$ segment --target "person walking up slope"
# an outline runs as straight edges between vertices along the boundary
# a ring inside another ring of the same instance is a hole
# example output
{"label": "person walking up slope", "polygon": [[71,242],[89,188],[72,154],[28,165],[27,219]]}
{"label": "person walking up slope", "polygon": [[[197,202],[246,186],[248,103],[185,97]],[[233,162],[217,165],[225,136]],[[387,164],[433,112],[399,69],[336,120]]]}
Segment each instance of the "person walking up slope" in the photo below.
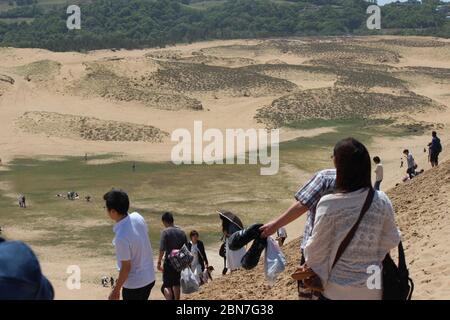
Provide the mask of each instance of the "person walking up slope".
{"label": "person walking up slope", "polygon": [[440,140],[437,135],[437,131],[433,131],[432,134],[432,141],[428,144],[429,150],[429,160],[430,162],[432,167],[434,167],[438,166],[439,162],[439,155],[442,151],[442,145]]}
{"label": "person walking up slope", "polygon": [[384,171],[382,163],[381,164],[381,159],[377,156],[373,158],[373,160],[376,165],[375,172],[376,178],[374,186],[374,189],[379,191],[380,189],[381,184],[383,180],[384,175]]}

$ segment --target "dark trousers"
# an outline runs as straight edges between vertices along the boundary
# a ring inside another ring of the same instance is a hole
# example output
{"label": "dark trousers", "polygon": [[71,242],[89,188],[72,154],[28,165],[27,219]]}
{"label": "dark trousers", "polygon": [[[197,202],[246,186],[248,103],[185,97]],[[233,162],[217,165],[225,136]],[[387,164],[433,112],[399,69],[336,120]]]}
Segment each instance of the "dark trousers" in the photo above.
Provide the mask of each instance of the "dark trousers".
{"label": "dark trousers", "polygon": [[415,168],[408,168],[407,171],[407,173],[410,179],[412,179],[415,175]]}
{"label": "dark trousers", "polygon": [[153,282],[148,285],[144,287],[135,289],[131,289],[123,288],[122,290],[122,294],[123,300],[141,300],[145,301],[149,298],[151,291],[155,284],[155,282]]}

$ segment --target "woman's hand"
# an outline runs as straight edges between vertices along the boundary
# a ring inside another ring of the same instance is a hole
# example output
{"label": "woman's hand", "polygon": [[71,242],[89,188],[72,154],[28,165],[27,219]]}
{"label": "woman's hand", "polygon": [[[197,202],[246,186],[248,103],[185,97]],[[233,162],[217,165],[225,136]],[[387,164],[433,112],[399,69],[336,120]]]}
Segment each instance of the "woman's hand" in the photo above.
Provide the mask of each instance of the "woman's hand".
{"label": "woman's hand", "polygon": [[261,232],[261,237],[266,238],[276,233],[278,228],[275,222],[273,221],[264,225],[259,229]]}

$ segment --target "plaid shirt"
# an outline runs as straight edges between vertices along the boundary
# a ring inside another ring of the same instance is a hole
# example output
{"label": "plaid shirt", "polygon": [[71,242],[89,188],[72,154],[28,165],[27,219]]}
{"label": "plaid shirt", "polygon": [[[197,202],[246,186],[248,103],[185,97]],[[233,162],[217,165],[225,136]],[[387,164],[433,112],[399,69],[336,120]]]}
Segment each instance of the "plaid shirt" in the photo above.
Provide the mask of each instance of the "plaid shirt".
{"label": "plaid shirt", "polygon": [[336,169],[328,169],[316,173],[314,177],[303,186],[295,195],[295,199],[304,205],[309,209],[305,226],[304,234],[301,246],[302,249],[304,249],[306,245],[308,238],[311,236],[314,225],[316,210],[317,205],[322,196],[333,192],[335,187],[336,181]]}

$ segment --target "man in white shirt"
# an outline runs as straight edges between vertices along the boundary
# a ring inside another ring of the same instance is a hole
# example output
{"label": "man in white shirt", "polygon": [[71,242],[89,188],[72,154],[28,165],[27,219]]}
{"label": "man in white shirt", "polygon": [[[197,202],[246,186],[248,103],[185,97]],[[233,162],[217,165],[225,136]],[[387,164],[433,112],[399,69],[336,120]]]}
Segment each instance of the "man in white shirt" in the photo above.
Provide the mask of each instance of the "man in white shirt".
{"label": "man in white shirt", "polygon": [[152,289],[155,283],[155,274],[153,260],[153,253],[148,234],[148,228],[144,219],[140,214],[136,212],[128,214],[129,206],[129,199],[127,194],[120,190],[113,190],[107,193],[103,197],[106,203],[105,207],[111,219],[115,221],[114,231],[115,235],[113,242],[115,248],[118,267],[120,271],[119,276],[113,289],[109,297],[110,300],[119,300],[121,289],[123,300],[148,300]]}
{"label": "man in white shirt", "polygon": [[383,179],[384,172],[380,157],[377,156],[373,158],[374,163],[376,164],[375,173],[376,177],[374,187],[374,189],[379,191],[380,190],[380,186]]}

